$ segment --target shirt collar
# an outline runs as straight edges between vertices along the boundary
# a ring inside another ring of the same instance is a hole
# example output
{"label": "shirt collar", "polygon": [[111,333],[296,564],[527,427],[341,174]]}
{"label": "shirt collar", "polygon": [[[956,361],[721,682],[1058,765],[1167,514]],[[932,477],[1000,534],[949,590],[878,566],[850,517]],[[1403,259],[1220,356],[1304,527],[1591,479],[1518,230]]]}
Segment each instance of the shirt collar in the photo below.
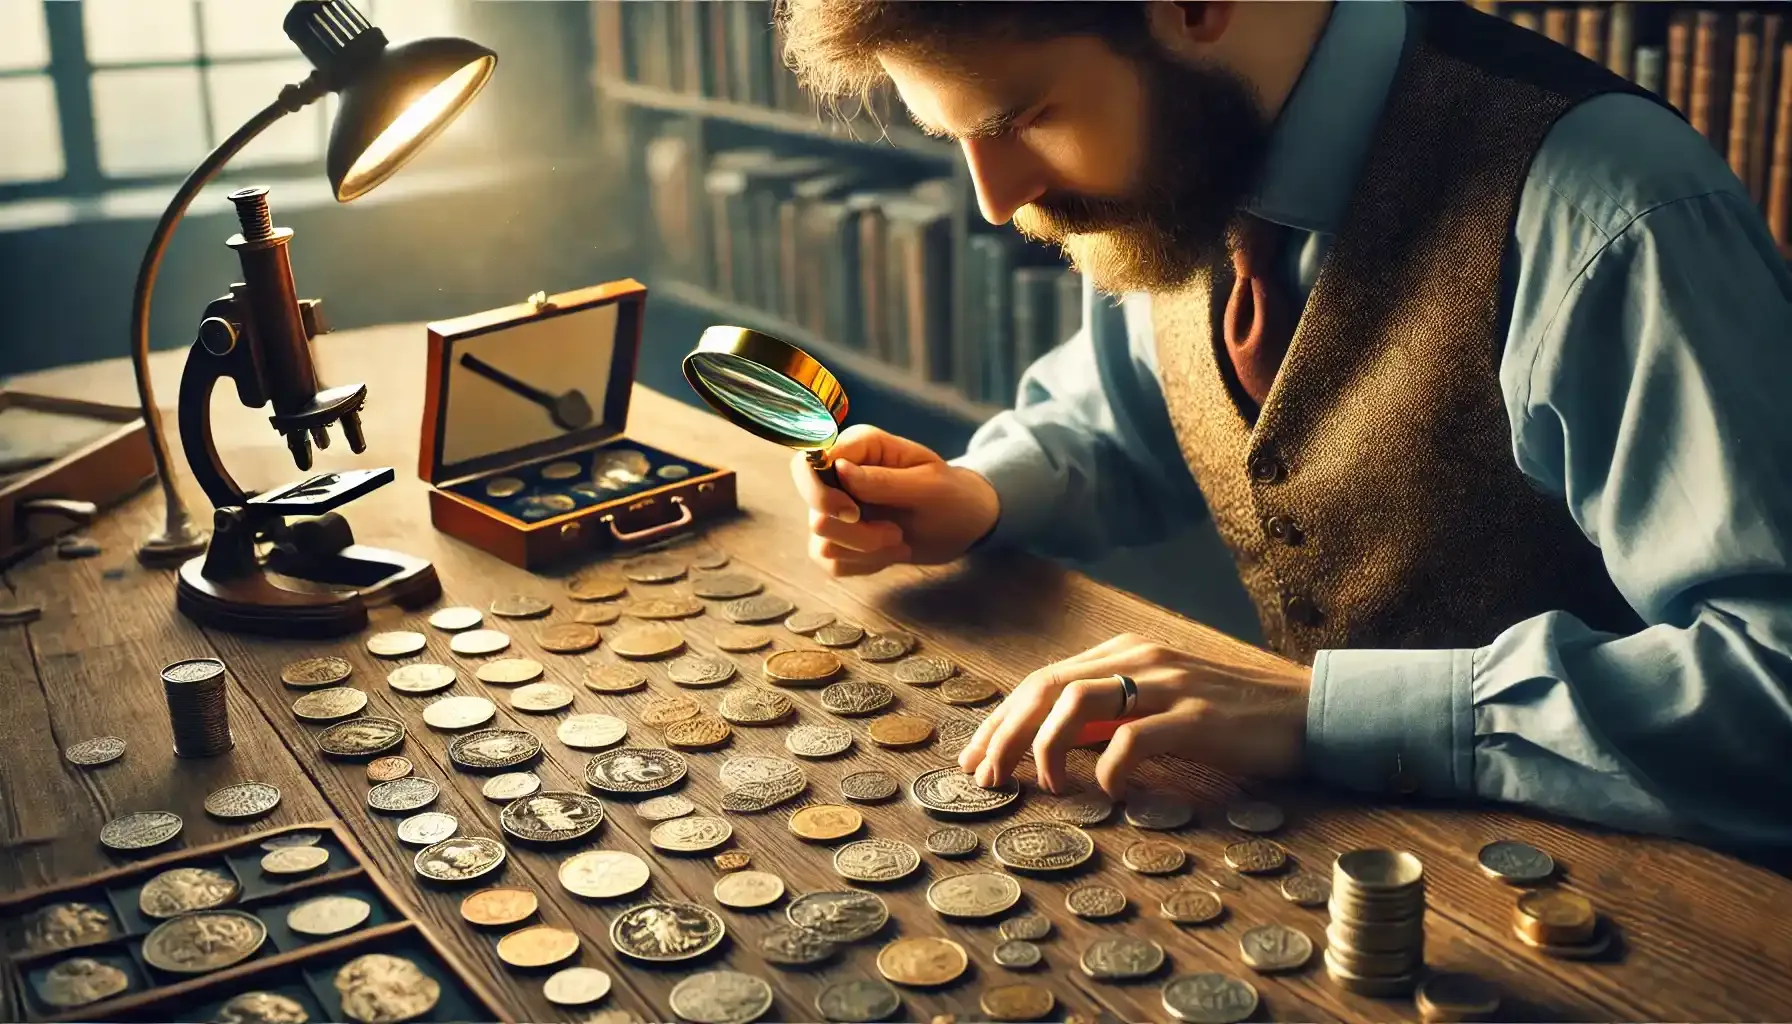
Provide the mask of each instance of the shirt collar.
{"label": "shirt collar", "polygon": [[1310,59],[1273,126],[1264,169],[1248,211],[1267,220],[1301,230],[1334,235],[1355,186],[1402,54],[1407,28],[1405,4],[1386,0],[1338,0]]}

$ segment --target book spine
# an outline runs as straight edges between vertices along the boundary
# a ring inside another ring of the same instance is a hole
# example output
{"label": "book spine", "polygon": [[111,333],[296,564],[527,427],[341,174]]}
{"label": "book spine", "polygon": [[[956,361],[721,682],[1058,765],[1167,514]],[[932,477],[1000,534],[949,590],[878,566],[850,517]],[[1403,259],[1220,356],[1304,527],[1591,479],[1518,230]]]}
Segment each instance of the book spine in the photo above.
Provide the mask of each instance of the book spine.
{"label": "book spine", "polygon": [[1597,63],[1604,63],[1606,58],[1605,49],[1607,30],[1607,11],[1603,5],[1595,3],[1581,3],[1575,12],[1574,47],[1581,55]]}
{"label": "book spine", "polygon": [[1551,4],[1544,9],[1542,17],[1542,30],[1544,35],[1557,43],[1572,48],[1574,44],[1574,13],[1572,8],[1558,4]]}
{"label": "book spine", "polygon": [[728,10],[728,4],[716,0],[702,3],[706,13],[706,24],[709,36],[708,55],[710,66],[707,82],[710,90],[705,94],[712,98],[727,100],[733,98],[733,79],[734,75],[732,33],[732,19]]}
{"label": "book spine", "polygon": [[735,242],[732,235],[728,196],[712,188],[708,190],[711,249],[711,265],[709,278],[713,289],[720,297],[731,300],[739,299],[733,285],[735,274]]}
{"label": "book spine", "polygon": [[987,287],[986,256],[973,235],[966,240],[960,265],[965,306],[958,328],[954,353],[954,381],[957,392],[971,401],[983,401],[985,389],[983,356],[988,342],[983,295]]}
{"label": "book spine", "polygon": [[921,226],[918,248],[924,300],[919,343],[927,380],[949,384],[953,379],[955,352],[952,307],[952,287],[955,261],[953,257],[950,218],[944,214],[928,218]]}
{"label": "book spine", "polygon": [[1634,60],[1635,40],[1633,3],[1625,1],[1612,4],[1608,17],[1605,59],[1606,67],[1618,76],[1634,80]]}
{"label": "book spine", "polygon": [[1785,73],[1787,68],[1792,66],[1792,44],[1783,44],[1780,55],[1781,74],[1776,102],[1775,127],[1768,183],[1767,218],[1770,229],[1777,243],[1783,247],[1792,245],[1792,166],[1792,74]]}
{"label": "book spine", "polygon": [[906,370],[909,366],[909,329],[911,294],[907,284],[908,265],[912,236],[910,224],[900,219],[884,216],[883,308],[884,320],[876,356],[889,365]]}
{"label": "book spine", "polygon": [[1513,24],[1537,33],[1542,33],[1542,23],[1538,12],[1528,4],[1511,4],[1506,14],[1506,18]]}
{"label": "book spine", "polygon": [[858,247],[860,263],[861,327],[859,332],[864,350],[881,358],[887,347],[884,339],[887,320],[885,286],[887,257],[885,235],[885,217],[873,206],[861,212],[858,222]]}
{"label": "book spine", "polygon": [[988,257],[986,268],[987,289],[985,295],[988,348],[986,401],[1005,404],[1015,401],[1018,389],[1018,375],[1016,371],[1016,352],[1013,325],[1013,296],[1014,242],[1004,237],[985,235],[977,239],[985,244]]}
{"label": "book spine", "polygon": [[1756,12],[1746,11],[1738,14],[1733,52],[1729,114],[1730,127],[1727,140],[1726,159],[1737,178],[1746,185],[1753,175],[1749,160],[1753,142],[1752,129],[1755,121],[1754,102],[1761,43],[1759,17]]}
{"label": "book spine", "polygon": [[650,210],[663,257],[680,279],[693,280],[698,277],[696,266],[698,254],[693,248],[694,232],[690,208],[691,166],[689,145],[682,136],[667,133],[650,140],[645,147],[644,162],[648,184]]}
{"label": "book spine", "polygon": [[1706,137],[1721,153],[1725,151],[1726,137],[1723,110],[1728,94],[1723,57],[1724,17],[1720,11],[1704,9],[1696,13],[1689,95],[1688,118],[1693,127]]}
{"label": "book spine", "polygon": [[803,201],[795,197],[785,197],[777,202],[776,216],[778,256],[778,297],[777,312],[784,318],[792,322],[801,322],[799,287],[798,225]]}
{"label": "book spine", "polygon": [[1684,114],[1690,111],[1690,89],[1692,54],[1693,12],[1678,7],[1670,13],[1667,35],[1666,101],[1676,109]]}
{"label": "book spine", "polygon": [[623,0],[597,0],[593,5],[593,22],[595,69],[601,78],[624,80],[629,78],[625,40]]}
{"label": "book spine", "polygon": [[1760,24],[1760,39],[1756,69],[1754,96],[1751,105],[1754,116],[1750,128],[1749,178],[1745,181],[1756,204],[1765,204],[1773,134],[1776,127],[1776,103],[1780,77],[1785,73],[1779,62],[1782,39],[1783,21],[1781,14],[1771,13],[1762,17]]}
{"label": "book spine", "polygon": [[1635,51],[1634,60],[1635,81],[1638,86],[1665,98],[1664,91],[1665,87],[1664,78],[1665,52],[1661,46],[1638,46]]}

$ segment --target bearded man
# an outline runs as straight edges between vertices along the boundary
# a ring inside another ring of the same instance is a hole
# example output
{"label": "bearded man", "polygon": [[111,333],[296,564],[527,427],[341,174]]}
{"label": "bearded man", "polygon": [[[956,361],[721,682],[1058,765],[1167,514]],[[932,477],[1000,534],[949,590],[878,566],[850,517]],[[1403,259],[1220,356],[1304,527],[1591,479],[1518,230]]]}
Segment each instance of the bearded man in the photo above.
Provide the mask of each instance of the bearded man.
{"label": "bearded man", "polygon": [[848,431],[839,448],[841,490],[827,488],[797,459],[793,475],[811,510],[811,554],[837,575],[953,560],[977,545],[1019,545],[1076,558],[1159,539],[1206,513],[1231,549],[1276,659],[1249,649],[1201,657],[1128,634],[1031,674],[979,728],[960,761],[984,785],[1006,779],[1030,750],[1043,787],[1064,787],[1066,750],[1095,722],[1125,718],[1097,765],[1098,782],[1116,796],[1139,759],[1172,752],[1242,775],[1311,778],[1360,791],[1508,801],[1610,825],[1748,846],[1792,846],[1792,405],[1778,393],[1792,377],[1792,278],[1747,192],[1709,144],[1659,100],[1546,39],[1454,3],[956,3],[784,0],[785,55],[815,93],[851,95],[888,79],[922,128],[960,143],[984,218],[1061,245],[1096,290],[1123,296],[1118,308],[1085,295],[1085,329],[1027,370],[1016,408],[990,419],[955,461],[875,428]]}

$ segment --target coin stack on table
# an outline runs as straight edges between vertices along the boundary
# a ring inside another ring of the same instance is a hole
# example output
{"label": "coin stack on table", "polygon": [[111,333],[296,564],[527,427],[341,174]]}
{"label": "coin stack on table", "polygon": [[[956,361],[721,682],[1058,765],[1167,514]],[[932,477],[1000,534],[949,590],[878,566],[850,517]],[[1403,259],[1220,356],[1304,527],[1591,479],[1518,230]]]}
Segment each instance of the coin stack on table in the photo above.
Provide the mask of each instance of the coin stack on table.
{"label": "coin stack on table", "polygon": [[1425,889],[1422,863],[1410,852],[1379,849],[1360,849],[1341,854],[1335,862],[1325,960],[1328,975],[1344,989],[1368,996],[1391,996],[1411,993],[1424,960]]}
{"label": "coin stack on table", "polygon": [[217,756],[233,748],[233,740],[229,726],[225,687],[226,675],[224,663],[216,658],[194,658],[173,663],[163,669],[161,675],[169,711],[175,754],[184,758]]}

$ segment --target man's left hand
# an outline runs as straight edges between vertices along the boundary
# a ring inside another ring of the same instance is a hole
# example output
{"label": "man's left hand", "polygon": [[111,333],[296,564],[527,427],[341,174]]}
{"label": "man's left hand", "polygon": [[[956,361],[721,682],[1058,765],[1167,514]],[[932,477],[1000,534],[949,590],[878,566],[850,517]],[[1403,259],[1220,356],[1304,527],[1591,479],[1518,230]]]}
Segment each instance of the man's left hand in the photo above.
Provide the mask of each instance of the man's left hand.
{"label": "man's left hand", "polygon": [[1054,793],[1067,788],[1066,755],[1086,725],[1118,718],[1123,700],[1121,674],[1134,680],[1139,694],[1127,721],[1118,727],[1096,766],[1097,781],[1109,795],[1120,799],[1134,766],[1151,756],[1172,753],[1234,775],[1284,779],[1302,771],[1311,670],[1251,648],[1248,657],[1227,658],[1184,653],[1134,634],[1123,634],[1080,654],[1033,672],[984,720],[960,756],[959,765],[986,787],[1006,781],[1030,746],[1041,786]]}

